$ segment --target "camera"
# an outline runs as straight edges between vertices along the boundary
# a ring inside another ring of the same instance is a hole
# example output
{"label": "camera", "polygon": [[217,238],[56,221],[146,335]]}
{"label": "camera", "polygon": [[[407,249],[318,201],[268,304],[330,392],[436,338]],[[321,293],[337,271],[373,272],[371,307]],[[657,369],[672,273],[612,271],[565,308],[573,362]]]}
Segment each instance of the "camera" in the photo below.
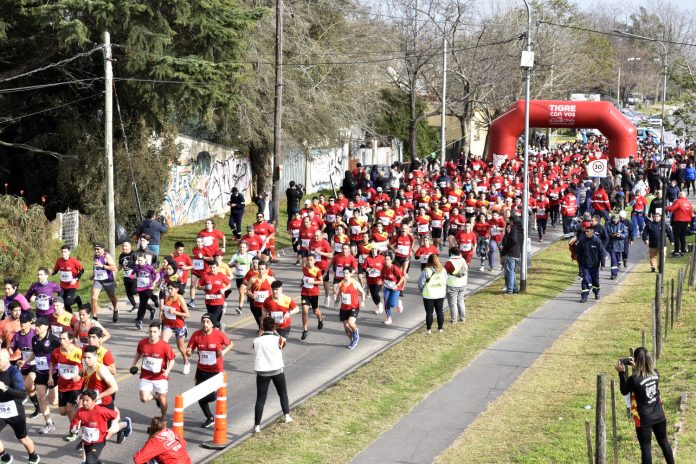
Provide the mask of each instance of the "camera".
{"label": "camera", "polygon": [[628,357],[627,358],[623,358],[619,361],[626,367],[628,367],[632,366],[633,360],[632,358]]}

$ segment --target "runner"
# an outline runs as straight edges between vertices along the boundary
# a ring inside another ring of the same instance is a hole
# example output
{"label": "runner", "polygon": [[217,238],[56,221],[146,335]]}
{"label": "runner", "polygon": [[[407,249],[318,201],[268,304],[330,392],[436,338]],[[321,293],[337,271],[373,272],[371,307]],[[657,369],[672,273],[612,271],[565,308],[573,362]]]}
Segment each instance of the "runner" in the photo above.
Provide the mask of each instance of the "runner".
{"label": "runner", "polygon": [[[36,454],[35,446],[32,440],[28,437],[27,430],[26,418],[22,404],[22,400],[26,397],[26,393],[20,372],[15,366],[11,365],[9,352],[5,349],[0,349],[0,431],[8,425],[13,429],[16,438],[24,447],[29,455],[28,464],[35,464],[40,462],[40,457]],[[0,463],[12,463],[14,458],[5,450],[1,441],[0,444]]]}
{"label": "runner", "polygon": [[77,303],[78,307],[82,305],[82,300],[76,293],[79,286],[79,280],[84,273],[84,269],[80,261],[74,258],[70,257],[70,248],[64,245],[61,249],[61,255],[56,262],[52,271],[51,276],[60,272],[60,278],[61,296],[65,302],[65,306],[68,312],[72,313],[72,304]]}
{"label": "runner", "polygon": [[[120,414],[97,403],[98,393],[93,390],[87,390],[81,393],[80,400],[81,405],[71,422],[71,433],[77,437],[79,431],[81,439],[85,458],[84,464],[101,464],[100,458],[107,441],[113,434],[117,433],[117,443],[121,443],[132,433],[131,421],[130,417],[125,417],[124,422],[119,422]],[[107,426],[109,421],[112,421],[111,427]]]}
{"label": "runner", "polygon": [[18,280],[11,278],[6,278],[4,281],[5,296],[3,300],[5,309],[4,314],[6,318],[9,313],[8,307],[11,303],[15,302],[20,305],[22,311],[27,311],[31,309],[31,306],[27,300],[24,295],[18,292]]}
{"label": "runner", "polygon": [[140,374],[139,393],[141,402],[145,403],[154,400],[161,412],[162,417],[166,416],[168,404],[167,400],[168,384],[168,376],[175,364],[175,355],[169,344],[161,339],[160,323],[152,322],[148,329],[148,337],[144,338],[138,343],[135,356],[129,372],[134,375],[138,372],[137,362],[142,359]]}
{"label": "runner", "polygon": [[246,296],[245,289],[243,286],[244,278],[251,268],[253,257],[248,251],[248,246],[246,242],[239,242],[239,251],[230,258],[228,265],[233,269],[236,286],[239,294],[238,303],[236,310],[237,314],[241,315],[243,311],[243,307]]}
{"label": "runner", "polygon": [[436,256],[439,252],[439,248],[432,244],[430,237],[424,236],[421,242],[419,248],[415,252],[414,257],[420,261],[421,265],[421,270],[424,269],[430,255],[435,254]]}
{"label": "runner", "polygon": [[365,258],[363,265],[367,278],[367,286],[373,301],[376,306],[375,314],[381,314],[384,310],[384,304],[382,301],[381,296],[383,288],[383,283],[381,277],[381,272],[385,263],[384,255],[379,253],[379,252],[375,247],[371,248],[369,256]]}
{"label": "runner", "polygon": [[11,359],[16,359],[15,365],[20,368],[24,381],[26,392],[35,409],[29,418],[34,418],[41,414],[41,408],[38,399],[35,384],[36,373],[35,368],[35,363],[33,359],[32,343],[33,339],[36,335],[36,330],[32,327],[33,315],[30,311],[20,314],[20,330],[14,336],[10,347]]}
{"label": "runner", "polygon": [[26,362],[34,362],[36,375],[35,380],[36,392],[39,405],[39,409],[43,415],[45,422],[45,426],[39,430],[39,434],[46,434],[56,430],[52,420],[48,403],[53,403],[56,399],[56,389],[52,388],[49,392],[48,383],[49,376],[53,378],[54,384],[57,384],[56,371],[49,369],[50,365],[50,360],[53,352],[60,347],[60,342],[59,338],[49,332],[50,323],[46,317],[41,317],[36,320],[35,327],[36,333],[32,340],[32,355]]}
{"label": "runner", "polygon": [[89,304],[86,304],[78,310],[78,322],[73,328],[73,334],[78,342],[78,346],[83,347],[88,345],[89,331],[92,327],[97,327],[101,329],[103,334],[102,342],[106,342],[111,336],[109,332],[98,321],[91,318],[92,312]]}
{"label": "runner", "polygon": [[122,243],[122,251],[119,256],[118,261],[118,269],[123,271],[123,283],[127,298],[132,307],[130,312],[134,312],[137,308],[134,296],[137,295],[136,281],[132,278],[135,264],[135,253],[133,252],[131,243],[127,241]]}
{"label": "runner", "polygon": [[266,263],[262,261],[259,261],[258,266],[258,274],[250,279],[247,288],[247,296],[249,297],[251,304],[251,311],[256,321],[258,327],[260,328],[263,306],[266,299],[270,297],[271,293],[271,284],[275,279],[268,274],[268,268]]}
{"label": "runner", "polygon": [[5,348],[10,348],[15,334],[20,331],[20,317],[23,313],[19,302],[14,301],[9,304],[9,312],[5,319],[0,322],[0,331],[2,334],[2,346]]}
{"label": "runner", "polygon": [[385,256],[385,261],[382,269],[380,275],[384,288],[384,294],[386,318],[384,322],[387,325],[392,324],[392,311],[396,308],[400,314],[404,310],[400,298],[400,293],[406,281],[406,276],[402,271],[400,267],[393,263],[393,257],[389,252]]}
{"label": "runner", "polygon": [[292,245],[293,251],[297,256],[295,265],[299,267],[301,258],[300,253],[300,240],[299,236],[300,228],[302,224],[302,219],[299,212],[295,212],[289,220],[287,225],[287,229],[290,235],[292,241]]}
{"label": "runner", "polygon": [[[332,264],[334,273],[333,284],[333,294],[338,296],[338,288],[344,277],[344,273],[343,270],[348,266],[355,270],[358,266],[358,262],[351,253],[349,244],[342,244],[342,250],[341,254],[338,254],[333,257]],[[338,297],[336,297],[336,307],[340,304]]]}
{"label": "runner", "polygon": [[[266,299],[263,305],[264,313],[264,317],[272,317],[276,324],[276,331],[284,340],[288,339],[291,328],[291,316],[298,313],[299,309],[294,300],[290,297],[283,294],[282,281],[276,279],[271,285],[272,295]],[[259,336],[262,332],[260,330]]]}
{"label": "runner", "polygon": [[313,255],[315,266],[318,267],[322,275],[323,285],[326,298],[325,305],[330,299],[329,270],[329,266],[333,258],[332,248],[328,240],[324,239],[320,230],[314,230],[313,239],[309,242],[308,249],[312,252],[308,256]]}
{"label": "runner", "polygon": [[162,340],[167,343],[173,334],[175,336],[177,346],[183,358],[184,364],[182,372],[185,376],[190,373],[190,364],[186,349],[185,339],[187,335],[187,328],[185,319],[189,318],[190,314],[184,298],[180,293],[182,284],[176,282],[167,283],[168,293],[161,307],[160,319],[162,322]]}
{"label": "runner", "polygon": [[226,238],[223,232],[216,229],[212,219],[207,219],[205,222],[205,228],[198,233],[198,237],[203,237],[203,246],[214,252],[219,249],[224,253],[226,248]]}
{"label": "runner", "polygon": [[113,259],[105,250],[103,244],[97,243],[94,247],[95,252],[94,257],[93,269],[92,303],[91,307],[92,311],[92,316],[95,321],[98,320],[98,301],[99,295],[102,289],[106,292],[112,305],[113,314],[112,319],[114,323],[118,321],[118,309],[116,295],[116,287],[114,279],[114,274],[118,269],[116,264]]}
{"label": "runner", "polygon": [[346,348],[353,350],[357,345],[359,340],[359,331],[356,324],[360,309],[364,307],[365,293],[361,286],[352,278],[354,269],[350,264],[343,268],[343,277],[338,287],[337,298],[340,302],[339,320],[343,323],[344,330],[350,341]]}
{"label": "runner", "polygon": [[463,258],[467,260],[467,264],[470,266],[477,240],[477,236],[473,231],[473,227],[471,223],[467,222],[464,227],[464,229],[459,231],[457,235],[450,242],[450,246],[457,246],[460,250]]}
{"label": "runner", "polygon": [[271,223],[264,220],[263,214],[258,214],[256,222],[253,224],[253,228],[256,235],[259,236],[263,244],[261,249],[263,254],[271,258],[271,262],[273,263],[277,262],[277,259],[275,247],[275,228]]}
{"label": "runner", "polygon": [[136,330],[142,330],[142,323],[144,318],[145,312],[149,310],[150,314],[150,320],[154,320],[155,308],[149,304],[149,300],[154,298],[153,293],[154,286],[159,280],[159,274],[153,265],[146,263],[146,255],[139,253],[136,258],[136,263],[133,276],[136,280],[136,286],[139,297],[139,305],[135,323]]}
{"label": "runner", "polygon": [[480,259],[480,266],[479,271],[484,272],[487,256],[490,246],[491,225],[488,220],[486,213],[482,213],[477,216],[477,221],[474,225],[472,230],[476,236],[476,254]]}
{"label": "runner", "polygon": [[84,378],[83,391],[91,390],[97,392],[96,402],[101,405],[109,409],[116,410],[114,400],[114,395],[119,389],[117,382],[115,378],[108,368],[98,361],[98,351],[97,347],[91,346],[86,346],[83,352]]}
{"label": "runner", "polygon": [[500,252],[505,229],[505,221],[500,217],[500,213],[497,211],[493,211],[490,221],[489,219],[491,240],[489,240],[488,259],[488,272],[493,271],[495,263],[496,251]]}
{"label": "runner", "polygon": [[205,303],[207,311],[211,318],[216,328],[220,328],[224,332],[224,324],[221,322],[224,311],[225,297],[225,292],[231,288],[231,284],[230,279],[219,270],[218,262],[215,260],[209,264],[209,269],[198,281],[198,287],[204,289],[205,293]]}
{"label": "runner", "polygon": [[310,254],[307,259],[307,263],[303,268],[303,276],[301,286],[302,321],[303,328],[301,340],[305,340],[309,334],[308,325],[308,318],[309,308],[311,307],[318,321],[318,330],[322,330],[324,325],[322,314],[319,308],[320,289],[319,286],[322,282],[326,283],[322,277],[322,269],[315,265],[316,259],[314,254]]}
{"label": "runner", "polygon": [[403,273],[407,275],[410,264],[410,258],[415,240],[409,230],[409,226],[406,224],[402,224],[399,230],[399,234],[392,238],[390,248],[394,254],[393,262],[400,267]]}
{"label": "runner", "polygon": [[[210,315],[204,314],[201,319],[201,329],[196,331],[191,337],[188,343],[187,356],[192,356],[194,350],[198,351],[199,359],[195,376],[195,384],[197,385],[224,371],[223,358],[226,353],[233,348],[233,344],[225,333],[215,328]],[[214,416],[210,409],[209,403],[216,401],[217,392],[214,391],[209,394],[198,401],[200,407],[206,418],[200,427],[205,428],[211,427],[214,423]]]}
{"label": "runner", "polygon": [[[55,349],[51,356],[49,367],[49,372],[57,371],[57,381],[59,401],[59,412],[61,416],[67,416],[71,423],[77,410],[78,397],[83,385],[82,370],[82,350],[73,344],[75,340],[72,332],[63,332],[59,334],[60,342],[60,347]],[[77,434],[71,431],[65,438],[66,441],[74,441],[78,438]],[[55,382],[53,377],[49,376],[47,384],[50,389],[54,386]]]}
{"label": "runner", "polygon": [[102,329],[99,327],[93,327],[89,329],[88,336],[88,340],[89,346],[93,346],[97,348],[98,362],[104,365],[108,368],[112,375],[116,375],[117,371],[114,357],[110,350],[101,344],[104,335]]}
{"label": "runner", "polygon": [[440,249],[442,241],[443,235],[443,230],[445,218],[445,212],[440,209],[440,202],[436,201],[432,201],[432,208],[428,214],[430,218],[430,222],[431,230],[432,237],[435,248]]}
{"label": "runner", "polygon": [[48,280],[49,274],[48,269],[44,267],[40,267],[37,272],[38,281],[33,283],[25,295],[25,298],[29,301],[35,303],[37,317],[48,316],[53,312],[53,300],[61,291],[60,287],[57,283]]}
{"label": "runner", "polygon": [[186,448],[186,441],[171,430],[167,428],[167,423],[166,419],[159,417],[153,417],[147,431],[149,437],[146,443],[133,456],[133,460],[134,464],[151,464],[154,462],[160,464],[192,464]]}
{"label": "runner", "polygon": [[263,239],[258,235],[256,235],[255,230],[253,225],[249,224],[247,227],[247,233],[241,237],[240,242],[243,241],[247,242],[249,253],[254,256],[258,256],[261,260],[266,261],[266,257],[263,253],[264,249],[265,251],[264,244],[265,246]]}
{"label": "runner", "polygon": [[196,246],[191,250],[192,258],[191,283],[190,288],[190,298],[188,303],[189,309],[195,309],[195,300],[196,290],[198,287],[198,279],[202,277],[207,270],[209,265],[213,260],[213,251],[209,248],[204,246],[203,237],[196,237]]}
{"label": "runner", "polygon": [[189,273],[193,267],[193,263],[191,257],[185,253],[185,247],[182,241],[177,241],[174,246],[174,250],[171,256],[176,263],[176,270],[179,277],[178,281],[180,284],[179,294],[183,296],[186,291],[186,287],[189,277]]}

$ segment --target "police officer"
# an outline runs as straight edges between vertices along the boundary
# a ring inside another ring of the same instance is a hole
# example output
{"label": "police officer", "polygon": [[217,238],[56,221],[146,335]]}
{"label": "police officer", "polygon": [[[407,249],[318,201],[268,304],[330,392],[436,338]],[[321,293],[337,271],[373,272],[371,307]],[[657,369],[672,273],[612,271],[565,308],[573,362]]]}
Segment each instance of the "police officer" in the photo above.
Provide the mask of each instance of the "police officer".
{"label": "police officer", "polygon": [[584,235],[580,237],[575,246],[575,249],[582,279],[582,285],[581,302],[586,302],[591,288],[595,296],[595,299],[599,299],[600,284],[599,283],[599,270],[604,268],[605,250],[603,243],[594,233],[594,226],[587,226],[584,231]]}
{"label": "police officer", "polygon": [[240,193],[237,187],[232,187],[231,194],[228,204],[230,207],[230,214],[229,225],[234,235],[237,240],[241,238],[242,222],[245,206],[245,200],[244,195]]}

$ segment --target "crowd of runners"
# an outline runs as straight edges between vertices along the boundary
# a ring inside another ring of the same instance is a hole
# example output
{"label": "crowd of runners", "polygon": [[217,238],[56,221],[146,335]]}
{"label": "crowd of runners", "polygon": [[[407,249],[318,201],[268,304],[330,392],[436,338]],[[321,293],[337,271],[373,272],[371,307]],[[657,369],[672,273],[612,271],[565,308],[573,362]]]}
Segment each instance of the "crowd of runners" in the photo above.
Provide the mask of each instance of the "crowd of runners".
{"label": "crowd of runners", "polygon": [[[293,326],[292,316],[300,313],[299,340],[306,340],[312,329],[321,330],[327,317],[341,320],[350,350],[360,343],[359,316],[366,309],[383,315],[386,326],[408,308],[401,302],[412,264],[421,268],[418,289],[423,296],[428,334],[436,315],[438,330],[443,333],[444,299],[448,302],[451,323],[464,322],[467,273],[505,269],[505,294],[518,293],[515,275],[522,253],[522,164],[519,156],[499,165],[463,155],[441,166],[426,161],[394,166],[387,170],[357,168],[347,172],[340,191],[333,195],[319,195],[306,199],[290,191],[287,225],[268,222],[268,208],[262,208],[242,236],[236,216],[229,237],[210,220],[190,243],[176,242],[172,250],[159,250],[159,228],[151,234],[143,227],[133,243],[123,243],[119,257],[110,257],[102,244],[95,244],[93,260],[82,263],[64,246],[54,266],[38,268],[36,282],[22,294],[15,279],[5,279],[4,320],[0,323],[3,347],[0,351],[0,430],[9,424],[29,455],[29,463],[40,462],[26,420],[41,416],[45,422],[37,434],[63,433],[66,441],[80,441],[85,463],[98,463],[103,449],[112,436],[118,444],[131,434],[133,424],[116,408],[116,360],[107,346],[111,335],[103,323],[98,297],[103,290],[109,298],[111,323],[132,324],[137,331],[147,328],[130,359],[118,359],[120,366],[131,362],[130,373],[139,376],[139,397],[142,402],[154,401],[162,414],[151,421],[147,442],[133,458],[134,462],[187,463],[186,443],[167,427],[169,375],[181,356],[181,373],[189,375],[194,361],[196,385],[224,370],[223,357],[234,346],[225,330],[225,319],[249,311],[257,322],[259,337],[273,333],[279,341],[263,339],[264,359],[257,359],[257,373],[261,378],[255,428],[258,432],[269,380],[282,392],[285,388],[281,359],[268,346],[284,347]],[[588,143],[568,143],[553,149],[535,145],[530,161],[529,236],[541,242],[549,228],[561,228],[579,265],[584,302],[591,291],[599,298],[600,271],[608,254],[612,280],[625,267],[631,242],[640,238],[649,243],[652,266],[657,267],[660,214],[670,214],[667,236],[674,244],[674,256],[686,253],[685,236],[694,230],[693,206],[687,199],[696,178],[693,147],[680,145],[667,152],[673,167],[668,189],[668,205],[661,205],[661,183],[657,169],[657,146],[641,145],[639,155],[604,179],[587,179],[585,165],[605,151],[606,140],[591,138]],[[292,240],[295,263],[302,271],[301,281],[282,282],[272,267],[279,260],[274,238],[278,227],[286,227]],[[206,418],[201,427],[214,425],[214,392],[197,402]],[[121,280],[130,309],[117,301],[117,280]],[[77,291],[86,282],[91,288],[91,302],[82,301]],[[68,422],[55,423],[50,406],[55,406]],[[2,450],[0,463],[13,462],[8,452]],[[231,204],[233,211],[242,202],[235,191]],[[202,293],[204,304],[199,308],[195,295]],[[286,391],[283,409],[289,422]],[[26,414],[23,401],[34,405]]]}

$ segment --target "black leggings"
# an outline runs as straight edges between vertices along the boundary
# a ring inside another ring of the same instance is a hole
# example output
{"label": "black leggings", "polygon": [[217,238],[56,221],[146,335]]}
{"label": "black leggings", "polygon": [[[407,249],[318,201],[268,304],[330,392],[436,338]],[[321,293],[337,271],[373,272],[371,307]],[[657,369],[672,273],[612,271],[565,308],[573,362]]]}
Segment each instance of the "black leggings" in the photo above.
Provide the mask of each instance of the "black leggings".
{"label": "black leggings", "polygon": [[692,180],[688,180],[686,181],[685,182],[685,190],[687,191],[687,195],[691,194],[692,191],[695,195],[696,193],[696,181]]}
{"label": "black leggings", "polygon": [[138,291],[139,299],[139,303],[137,315],[136,319],[142,322],[146,311],[152,311],[155,309],[148,303],[149,299],[153,298],[153,289],[146,289],[144,290]]}
{"label": "black leggings", "polygon": [[126,294],[128,300],[132,306],[134,308],[138,306],[135,301],[134,297],[138,294],[137,289],[137,284],[135,280],[130,278],[123,278],[123,282]]}
{"label": "black leggings", "polygon": [[255,425],[260,425],[270,383],[272,381],[279,396],[282,410],[284,414],[289,414],[290,410],[285,377],[283,372],[272,376],[265,376],[257,375],[256,379],[257,391],[257,397],[255,405]]}
{"label": "black leggings", "polygon": [[[199,406],[207,419],[213,419],[215,418],[213,414],[210,409],[210,403],[215,402],[217,398],[217,391],[213,391],[198,401]],[[195,376],[195,386],[213,377],[219,373],[217,372],[212,372],[197,370]]]}
{"label": "black leggings", "polygon": [[77,289],[72,288],[68,289],[62,289],[61,295],[64,300],[64,304],[65,308],[68,312],[72,313],[72,305],[77,303],[78,309],[83,305],[83,303],[80,296],[76,294]]}
{"label": "black leggings", "polygon": [[376,284],[374,285],[368,285],[369,290],[373,301],[375,305],[379,305],[381,301],[382,287],[382,285]]}
{"label": "black leggings", "polygon": [[666,420],[651,426],[643,426],[635,429],[641,450],[641,464],[652,464],[651,445],[651,437],[654,432],[658,444],[662,451],[667,464],[674,464],[675,462],[670,444],[667,438],[666,427]]}
{"label": "black leggings", "polygon": [[438,330],[442,330],[444,322],[444,314],[443,312],[444,298],[434,299],[429,299],[423,298],[424,305],[426,314],[426,329],[429,330],[431,329],[433,322],[433,310],[435,311],[437,319]]}
{"label": "black leggings", "polygon": [[688,228],[689,223],[682,221],[674,221],[672,224],[672,228],[674,236],[674,251],[677,252],[686,253],[686,232]]}

